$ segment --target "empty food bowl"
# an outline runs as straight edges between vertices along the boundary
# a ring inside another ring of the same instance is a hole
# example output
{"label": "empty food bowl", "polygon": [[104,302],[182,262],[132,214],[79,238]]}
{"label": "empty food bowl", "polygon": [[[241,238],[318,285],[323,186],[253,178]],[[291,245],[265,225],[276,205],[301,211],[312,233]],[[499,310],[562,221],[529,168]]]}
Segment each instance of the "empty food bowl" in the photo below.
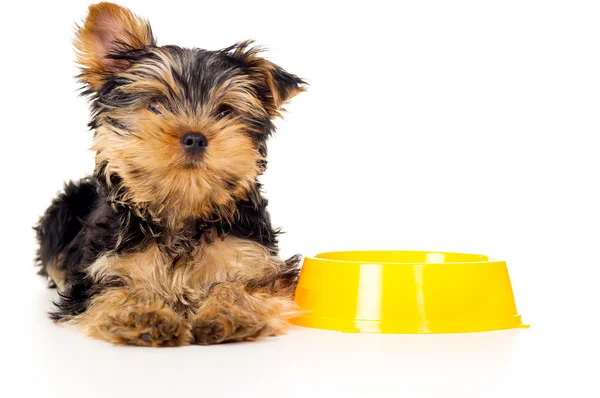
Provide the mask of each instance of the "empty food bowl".
{"label": "empty food bowl", "polygon": [[305,327],[353,332],[384,333],[445,333],[478,332],[529,327],[521,322],[521,316],[517,311],[506,263],[483,255],[442,252],[410,251],[347,251],[324,253],[305,258],[294,300],[305,312],[300,316],[292,320],[294,324]]}

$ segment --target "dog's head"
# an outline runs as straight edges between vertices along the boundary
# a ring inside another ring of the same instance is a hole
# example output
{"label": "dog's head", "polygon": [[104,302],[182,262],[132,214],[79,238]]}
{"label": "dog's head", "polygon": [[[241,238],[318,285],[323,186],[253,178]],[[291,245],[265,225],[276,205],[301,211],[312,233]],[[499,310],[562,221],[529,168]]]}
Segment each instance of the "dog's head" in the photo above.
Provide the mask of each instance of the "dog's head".
{"label": "dog's head", "polygon": [[92,108],[91,126],[95,129],[93,148],[96,152],[97,172],[109,179],[116,176],[119,183],[120,199],[145,209],[156,215],[172,212],[180,218],[204,218],[232,216],[236,202],[249,199],[255,193],[256,179],[266,167],[266,140],[274,130],[273,119],[281,114],[283,104],[303,89],[303,80],[261,57],[258,49],[245,42],[220,50],[186,49],[175,46],[157,46],[148,22],[122,7],[109,3],[99,3],[90,7],[88,17],[77,33],[75,42],[78,62],[81,68],[80,78],[91,98]]}

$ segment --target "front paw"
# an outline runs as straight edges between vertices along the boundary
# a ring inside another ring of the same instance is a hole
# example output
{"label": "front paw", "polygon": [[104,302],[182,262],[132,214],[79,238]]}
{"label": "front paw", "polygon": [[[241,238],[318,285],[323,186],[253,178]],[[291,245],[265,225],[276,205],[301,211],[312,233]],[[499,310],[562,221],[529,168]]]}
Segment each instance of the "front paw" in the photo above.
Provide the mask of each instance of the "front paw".
{"label": "front paw", "polygon": [[267,324],[251,317],[239,317],[227,311],[211,312],[206,311],[197,315],[192,322],[192,327],[193,343],[200,345],[207,345],[238,341],[251,340],[255,339],[261,336],[267,328]]}
{"label": "front paw", "polygon": [[188,344],[191,339],[189,327],[177,313],[170,309],[165,308],[155,310],[147,311],[136,309],[129,312],[122,312],[108,317],[108,321],[100,327],[105,339],[117,344],[158,347],[170,347]]}

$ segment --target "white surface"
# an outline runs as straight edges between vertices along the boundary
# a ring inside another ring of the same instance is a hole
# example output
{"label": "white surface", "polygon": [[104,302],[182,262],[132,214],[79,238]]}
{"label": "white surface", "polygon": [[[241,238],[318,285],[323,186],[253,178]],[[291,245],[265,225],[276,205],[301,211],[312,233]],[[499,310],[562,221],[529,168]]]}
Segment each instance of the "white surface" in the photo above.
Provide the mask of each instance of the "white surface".
{"label": "white surface", "polygon": [[8,380],[18,391],[36,396],[62,396],[71,388],[74,395],[85,397],[166,397],[193,394],[200,396],[236,397],[336,397],[340,396],[391,397],[543,397],[547,396],[580,397],[597,397],[599,391],[597,387],[597,352],[591,351],[597,342],[596,332],[571,317],[544,322],[537,317],[527,317],[538,321],[532,329],[456,335],[397,335],[353,334],[297,328],[285,336],[249,343],[240,343],[206,347],[183,347],[172,349],[151,349],[135,347],[116,347],[86,338],[75,330],[57,327],[44,317],[43,311],[52,295],[34,286],[22,308],[28,332],[26,336],[13,336],[11,340],[4,340],[11,351],[20,353],[9,373],[18,375]]}
{"label": "white surface", "polygon": [[258,343],[156,350],[114,347],[52,324],[44,315],[51,298],[32,268],[33,234],[30,228],[65,179],[81,177],[93,168],[85,101],[77,97],[71,41],[74,21],[82,20],[87,1],[11,2],[1,7],[2,74],[0,160],[3,265],[1,348],[2,396],[168,397],[173,396],[375,396],[446,396],[469,397],[600,396],[596,380],[598,369],[600,198],[599,190],[600,28],[597,1],[482,1],[356,2],[274,2],[125,1],[132,10],[149,18],[160,43],[216,49],[250,37],[270,48],[270,59],[310,81],[310,89],[294,100],[270,147],[270,169],[264,180],[274,222],[287,230],[281,241],[284,255],[346,249],[427,249],[483,253],[507,260],[519,308],[532,330],[451,336],[350,335],[306,330]]}

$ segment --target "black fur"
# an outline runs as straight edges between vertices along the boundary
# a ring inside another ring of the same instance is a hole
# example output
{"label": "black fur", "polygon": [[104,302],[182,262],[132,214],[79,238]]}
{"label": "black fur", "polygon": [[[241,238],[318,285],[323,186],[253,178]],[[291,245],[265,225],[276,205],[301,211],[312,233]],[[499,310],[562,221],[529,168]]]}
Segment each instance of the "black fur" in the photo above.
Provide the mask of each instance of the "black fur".
{"label": "black fur", "polygon": [[[77,182],[69,182],[65,184],[63,191],[53,201],[35,228],[38,237],[39,247],[36,261],[41,264],[47,264],[56,261],[59,254],[63,253],[68,245],[72,242],[82,229],[82,221],[88,216],[98,199],[96,179],[91,178],[85,178]],[[42,276],[47,276],[46,268],[42,267],[39,272]]]}
{"label": "black fur", "polygon": [[[38,260],[41,275],[48,276],[45,265],[63,255],[61,266],[66,270],[66,291],[60,294],[57,309],[50,315],[57,320],[79,314],[85,310],[90,299],[106,287],[119,285],[119,280],[107,280],[93,285],[86,273],[86,268],[102,255],[140,251],[155,241],[161,250],[171,255],[175,261],[179,256],[189,254],[194,246],[198,244],[203,235],[214,228],[221,237],[231,235],[249,239],[266,246],[273,255],[277,254],[277,236],[279,231],[272,228],[267,208],[267,200],[259,194],[253,201],[238,202],[238,215],[233,221],[209,223],[191,219],[185,231],[178,231],[174,236],[167,233],[157,224],[141,217],[130,207],[110,201],[112,191],[104,180],[94,177],[88,177],[76,182],[66,183],[64,192],[59,194],[35,228],[40,246]],[[282,271],[282,278],[289,279],[294,273],[289,264],[296,266],[298,261],[290,259]]]}
{"label": "black fur", "polygon": [[[39,245],[37,262],[41,267],[39,274],[48,276],[48,264],[65,271],[65,288],[56,304],[57,308],[51,315],[54,320],[68,319],[85,311],[91,299],[106,288],[123,284],[119,279],[92,281],[87,272],[88,267],[101,256],[141,251],[154,243],[175,262],[183,256],[189,256],[204,239],[208,239],[208,231],[216,231],[220,238],[230,235],[248,239],[261,244],[273,255],[278,253],[277,240],[279,230],[273,229],[267,209],[267,200],[262,196],[260,183],[256,182],[247,199],[236,203],[235,217],[224,220],[217,213],[212,218],[184,220],[183,226],[174,231],[156,221],[141,209],[120,200],[120,193],[125,189],[119,175],[112,173],[106,181],[105,164],[98,164],[94,175],[65,185],[63,192],[56,197],[35,228]],[[234,77],[245,76],[252,82],[249,89],[265,108],[260,114],[239,114],[257,150],[263,156],[258,162],[262,172],[266,167],[266,141],[275,129],[272,118],[278,115],[281,99],[300,89],[306,82],[271,63],[265,72],[264,63],[255,56],[259,50],[249,48],[250,42],[245,42],[217,51],[186,49],[175,46],[158,47],[153,43],[143,48],[119,47],[118,52],[109,53],[108,58],[121,61],[129,65],[140,63],[157,67],[133,68],[129,74],[103,74],[101,88],[88,86],[83,93],[90,98],[91,112],[90,128],[95,129],[103,125],[110,131],[120,135],[136,133],[128,130],[127,119],[121,120],[110,111],[117,109],[133,110],[144,107],[152,111],[155,103],[166,108],[175,104],[195,109],[210,102],[209,94],[212,88],[220,85]],[[276,286],[292,290],[298,275],[298,256],[282,263],[279,274],[250,281],[247,287],[254,289]],[[169,90],[169,99],[155,97],[155,93],[127,89],[137,80],[165,80],[158,71],[168,67],[182,94],[175,93],[166,82],[162,81]],[[232,192],[240,178],[223,178],[222,185]],[[133,178],[144,178],[144,170],[132,166]],[[217,119],[222,112],[237,112],[231,108],[210,110]]]}
{"label": "black fur", "polygon": [[[83,94],[89,96],[91,101],[92,119],[88,125],[94,129],[106,123],[123,128],[119,121],[105,116],[108,110],[116,108],[134,108],[143,103],[158,101],[166,105],[173,101],[195,108],[204,104],[209,100],[208,94],[212,87],[219,85],[235,76],[247,76],[255,74],[252,63],[248,59],[259,52],[259,48],[247,49],[252,43],[248,41],[239,43],[221,50],[213,51],[202,49],[187,49],[172,45],[159,47],[149,46],[142,50],[136,49],[117,54],[112,54],[111,58],[124,59],[132,63],[162,64],[157,52],[167,56],[178,69],[171,68],[171,73],[183,91],[183,98],[179,98],[174,92],[170,92],[170,102],[163,98],[156,98],[150,93],[143,95],[138,93],[132,94],[125,89],[134,81],[118,75],[110,75],[99,91],[84,89]],[[273,93],[262,77],[256,77],[253,89],[256,97],[262,100],[266,108],[275,107],[273,100],[275,94],[280,98],[288,96],[291,91],[298,89],[307,83],[297,76],[289,73],[274,64],[271,74],[277,93]],[[249,118],[245,115],[241,115],[249,127],[249,133],[254,140],[262,156],[266,156],[266,140],[276,130],[270,114],[265,113],[264,117]],[[132,75],[142,79],[162,80],[161,74],[144,71],[131,71]],[[163,82],[165,87],[171,87]],[[215,112],[220,113],[219,108]]]}

